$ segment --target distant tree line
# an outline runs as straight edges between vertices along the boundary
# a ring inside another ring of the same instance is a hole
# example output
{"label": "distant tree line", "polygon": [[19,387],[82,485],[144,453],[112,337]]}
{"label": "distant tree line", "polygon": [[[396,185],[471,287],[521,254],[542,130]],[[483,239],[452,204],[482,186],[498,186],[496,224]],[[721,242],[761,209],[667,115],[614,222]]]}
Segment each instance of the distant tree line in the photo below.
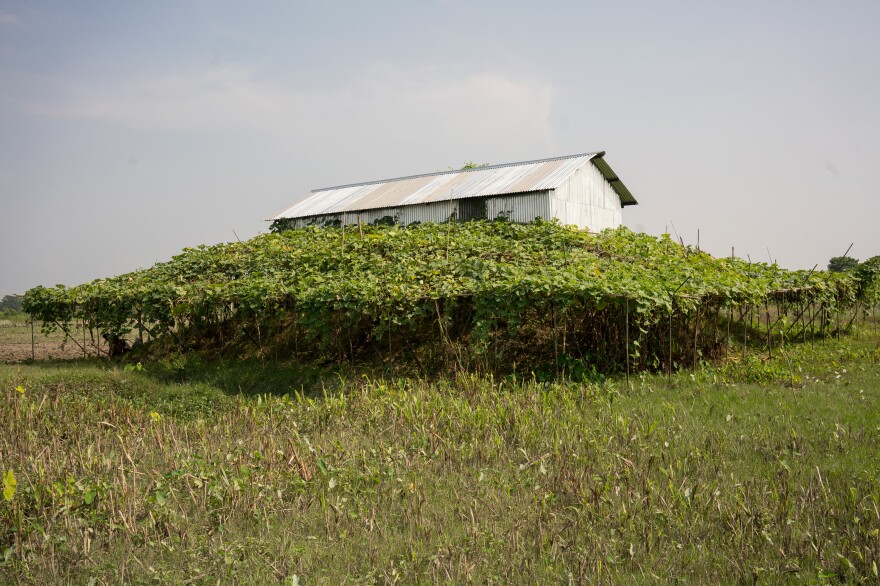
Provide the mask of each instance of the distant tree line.
{"label": "distant tree line", "polygon": [[861,263],[855,258],[848,256],[838,256],[830,259],[828,265],[828,270],[832,272],[842,273],[857,269],[871,269],[880,268],[880,256],[874,256]]}
{"label": "distant tree line", "polygon": [[0,301],[0,311],[22,311],[22,295],[12,294],[10,295],[5,295]]}

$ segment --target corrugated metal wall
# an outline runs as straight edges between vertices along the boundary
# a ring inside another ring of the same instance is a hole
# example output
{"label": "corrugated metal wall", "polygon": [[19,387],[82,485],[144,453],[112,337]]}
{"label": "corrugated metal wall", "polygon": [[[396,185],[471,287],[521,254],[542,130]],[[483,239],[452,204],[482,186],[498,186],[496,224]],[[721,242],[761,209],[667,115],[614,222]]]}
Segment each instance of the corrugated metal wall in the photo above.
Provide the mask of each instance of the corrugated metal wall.
{"label": "corrugated metal wall", "polygon": [[550,194],[550,213],[548,217],[556,217],[564,224],[571,224],[597,232],[610,227],[616,227],[622,225],[622,206],[618,195],[596,166],[589,162],[582,166],[554,190]]}
{"label": "corrugated metal wall", "polygon": [[[480,208],[474,198],[360,211],[292,219],[287,220],[289,228],[297,228],[313,225],[333,225],[337,224],[356,225],[359,220],[365,224],[371,224],[380,220],[391,218],[397,224],[406,226],[415,223],[436,223],[448,221],[451,214],[455,214],[456,218],[461,218],[463,213],[468,219],[475,214],[473,208]],[[485,218],[492,220],[503,216],[511,221],[526,223],[533,221],[537,217],[550,218],[550,191],[537,192],[500,197],[478,198],[485,201]]]}
{"label": "corrugated metal wall", "polygon": [[487,198],[487,216],[490,220],[502,217],[514,222],[528,223],[534,221],[535,217],[551,218],[550,199],[549,190],[524,194]]}
{"label": "corrugated metal wall", "polygon": [[312,225],[332,225],[336,224],[355,225],[360,221],[365,224],[371,224],[381,220],[392,219],[396,224],[409,225],[414,223],[441,222],[447,221],[452,213],[458,214],[458,202],[456,200],[426,204],[394,207],[309,217],[290,219],[288,225],[293,228],[297,228]]}

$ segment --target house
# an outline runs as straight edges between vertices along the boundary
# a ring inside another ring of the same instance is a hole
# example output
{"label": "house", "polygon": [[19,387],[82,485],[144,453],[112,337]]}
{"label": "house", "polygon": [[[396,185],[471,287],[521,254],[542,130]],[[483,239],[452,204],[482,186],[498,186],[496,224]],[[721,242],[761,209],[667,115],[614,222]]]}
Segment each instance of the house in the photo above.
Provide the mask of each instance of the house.
{"label": "house", "polygon": [[503,218],[511,221],[527,223],[538,217],[546,219],[557,218],[560,222],[596,231],[622,224],[622,207],[638,203],[605,160],[603,151],[554,158],[423,174],[314,190],[308,197],[267,219],[281,225],[293,228],[311,225],[344,225],[385,222],[405,225],[429,222],[445,222],[451,218],[462,220]]}

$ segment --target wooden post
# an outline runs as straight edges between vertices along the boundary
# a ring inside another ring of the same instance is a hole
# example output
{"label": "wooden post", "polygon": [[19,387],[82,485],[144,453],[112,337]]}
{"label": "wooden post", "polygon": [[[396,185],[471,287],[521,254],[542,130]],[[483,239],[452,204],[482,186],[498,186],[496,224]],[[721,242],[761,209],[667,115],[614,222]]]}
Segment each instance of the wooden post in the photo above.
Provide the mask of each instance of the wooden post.
{"label": "wooden post", "polygon": [[671,305],[669,313],[668,336],[668,341],[669,345],[668,350],[668,381],[671,381],[672,365],[672,317],[673,309]]}
{"label": "wooden post", "polygon": [[626,376],[627,384],[630,385],[630,359],[629,336],[629,301],[627,298],[626,303],[625,332],[626,352]]}
{"label": "wooden post", "polygon": [[806,346],[807,342],[807,319],[803,312],[806,310],[805,303],[802,299],[801,301],[800,312],[798,315],[798,325],[801,326],[801,343]]}
{"label": "wooden post", "polygon": [[729,358],[730,344],[730,334],[732,319],[732,307],[730,304],[728,307],[728,315],[727,328],[725,342],[725,359]]}
{"label": "wooden post", "polygon": [[35,361],[35,338],[34,319],[35,318],[31,317],[31,323],[32,347],[32,361]]}
{"label": "wooden post", "polygon": [[295,315],[295,320],[293,324],[294,332],[294,356],[297,363],[301,362],[300,361],[299,344],[299,333],[300,331],[299,318],[297,314],[293,314]]}
{"label": "wooden post", "polygon": [[772,330],[769,309],[769,305],[765,303],[765,311],[767,331],[768,357],[772,360]]}
{"label": "wooden post", "polygon": [[815,345],[815,316],[816,312],[815,307],[815,301],[811,298],[810,306],[809,310],[811,314],[810,327],[810,335],[811,349],[813,349]]}
{"label": "wooden post", "polygon": [[780,345],[781,351],[784,356],[785,350],[785,344],[786,330],[783,326],[783,328],[780,328]]}
{"label": "wooden post", "polygon": [[86,335],[85,320],[83,316],[82,321],[83,345],[82,344],[83,353],[83,358],[86,358]]}
{"label": "wooden post", "polygon": [[556,374],[557,378],[559,375],[559,365],[558,342],[557,328],[556,311],[556,306],[554,301],[551,307],[553,332],[554,351]]}
{"label": "wooden post", "polygon": [[757,326],[754,325],[754,320],[757,313],[758,315],[758,326],[760,322],[760,318],[759,315],[757,311],[757,305],[755,309],[756,310],[750,311],[749,316],[749,329],[750,329]]}
{"label": "wooden post", "polygon": [[358,224],[359,238],[362,242],[363,238],[362,223],[360,214],[358,214],[357,218]]}
{"label": "wooden post", "polygon": [[446,259],[448,262],[449,256],[449,247],[451,235],[451,231],[453,219],[452,202],[452,194],[451,192],[449,203],[449,213],[447,225],[448,227],[447,231],[446,244]]}
{"label": "wooden post", "polygon": [[[567,321],[568,311],[566,306],[562,312],[562,330],[563,328],[562,337],[562,354],[565,355],[567,348]],[[563,369],[563,375],[564,373],[564,367]]]}
{"label": "wooden post", "polygon": [[[785,302],[786,295],[784,292],[781,302],[777,302],[777,319],[775,323],[779,323],[782,319],[787,313]],[[784,356],[785,350],[785,337],[786,333],[785,322],[783,322],[783,326],[780,329],[780,348]]]}
{"label": "wooden post", "polygon": [[[689,281],[691,277],[689,276],[674,290],[671,296],[670,302],[669,325],[669,376],[671,380],[672,362],[672,316],[674,308],[674,300],[675,296]],[[674,223],[673,228],[674,230]]]}
{"label": "wooden post", "polygon": [[840,333],[841,335],[840,328],[840,295],[838,295],[836,306],[836,310],[837,332],[837,340],[840,341]]}
{"label": "wooden post", "polygon": [[806,326],[807,328],[806,319],[806,313],[805,315],[806,307],[806,301],[802,301],[803,306],[802,306],[800,318],[801,322],[802,330],[802,343],[806,343],[807,338],[806,337]]}
{"label": "wooden post", "polygon": [[698,341],[699,321],[699,310],[698,308],[694,317],[694,339],[693,362],[693,369],[696,370],[697,366],[697,345]]}
{"label": "wooden post", "polygon": [[853,317],[850,321],[850,324],[853,324],[855,327],[855,336],[857,340],[858,338],[860,330],[858,320],[860,305],[857,301],[853,311],[854,312]]}

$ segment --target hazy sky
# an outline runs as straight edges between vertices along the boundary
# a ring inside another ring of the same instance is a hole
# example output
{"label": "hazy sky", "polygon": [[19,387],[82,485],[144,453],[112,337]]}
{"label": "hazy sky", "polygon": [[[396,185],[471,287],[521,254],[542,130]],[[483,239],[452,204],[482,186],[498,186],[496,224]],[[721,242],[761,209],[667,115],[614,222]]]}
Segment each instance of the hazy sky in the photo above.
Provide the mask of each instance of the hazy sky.
{"label": "hazy sky", "polygon": [[686,242],[694,244],[699,227],[702,246],[714,254],[769,259],[791,268],[821,266],[855,242],[850,254],[861,259],[880,253],[880,209],[875,178],[880,150],[880,2],[705,2],[329,2],[0,2],[0,294],[22,292],[35,285],[73,284],[149,266],[190,246],[247,238],[268,229],[264,219],[319,187],[444,169],[470,160],[494,164],[600,150],[641,204],[624,210],[625,225],[657,235],[673,225]]}

